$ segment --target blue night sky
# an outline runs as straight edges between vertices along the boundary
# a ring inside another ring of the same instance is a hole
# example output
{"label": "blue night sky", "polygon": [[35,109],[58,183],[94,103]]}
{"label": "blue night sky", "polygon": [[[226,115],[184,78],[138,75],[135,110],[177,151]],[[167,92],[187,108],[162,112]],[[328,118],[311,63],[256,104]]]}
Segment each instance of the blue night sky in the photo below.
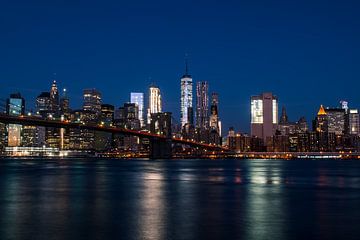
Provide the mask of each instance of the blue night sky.
{"label": "blue night sky", "polygon": [[34,108],[34,99],[40,92],[49,90],[55,72],[60,87],[68,88],[72,108],[80,108],[82,100],[82,89],[94,87],[102,91],[104,102],[119,106],[128,99],[131,91],[146,91],[152,81],[161,88],[164,102],[164,110],[173,112],[178,120],[180,105],[180,78],[184,71],[184,54],[189,53],[190,69],[194,81],[205,80],[209,82],[211,91],[218,91],[220,99],[220,114],[225,132],[230,125],[243,132],[249,130],[249,97],[267,90],[279,96],[280,106],[285,105],[288,109],[290,120],[296,120],[303,114],[310,123],[320,104],[336,107],[341,99],[349,100],[351,107],[360,107],[359,83],[360,46],[360,1],[259,1],[255,0],[241,1],[101,1],[95,3],[88,1],[30,1],[2,0],[0,9],[0,98],[6,98],[11,92],[20,91],[27,99],[27,108]]}

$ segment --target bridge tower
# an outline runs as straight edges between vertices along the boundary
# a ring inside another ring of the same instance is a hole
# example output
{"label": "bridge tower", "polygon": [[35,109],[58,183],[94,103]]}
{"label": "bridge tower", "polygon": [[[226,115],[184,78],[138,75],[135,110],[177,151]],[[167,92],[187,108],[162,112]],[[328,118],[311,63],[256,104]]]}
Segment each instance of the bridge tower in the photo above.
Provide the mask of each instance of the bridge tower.
{"label": "bridge tower", "polygon": [[158,134],[166,137],[162,139],[158,138],[154,138],[150,139],[150,159],[168,159],[172,157],[172,134],[171,130],[172,126],[171,121],[171,112],[164,112],[162,113],[155,113],[151,114],[150,129],[151,133]]}

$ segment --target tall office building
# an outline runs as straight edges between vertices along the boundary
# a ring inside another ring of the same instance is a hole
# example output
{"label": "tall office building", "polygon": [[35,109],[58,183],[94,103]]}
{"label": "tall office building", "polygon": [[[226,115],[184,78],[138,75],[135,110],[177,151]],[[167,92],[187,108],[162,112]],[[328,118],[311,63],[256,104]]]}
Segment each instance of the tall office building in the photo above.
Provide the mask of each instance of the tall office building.
{"label": "tall office building", "polygon": [[162,112],[162,102],[160,90],[159,88],[153,85],[149,88],[149,105],[147,119],[147,123],[150,124],[151,122],[151,114],[158,113]]}
{"label": "tall office building", "polygon": [[51,107],[50,92],[42,92],[41,94],[37,96],[36,101],[36,110],[37,114],[38,114],[44,117],[44,118],[48,116],[47,115],[51,113]]}
{"label": "tall office building", "polygon": [[83,110],[87,111],[91,111],[96,113],[96,114],[100,115],[101,111],[101,102],[102,104],[101,94],[98,90],[94,89],[85,89],[83,92]]}
{"label": "tall office building", "polygon": [[319,151],[327,151],[329,148],[329,141],[328,122],[328,118],[327,113],[324,108],[323,105],[321,105],[317,115],[315,127],[316,127],[317,145]]}
{"label": "tall office building", "polygon": [[70,112],[69,99],[67,95],[67,90],[65,89],[63,89],[63,93],[60,99],[60,113],[66,117],[67,119],[69,116]]}
{"label": "tall office building", "polygon": [[59,94],[56,82],[56,80],[54,80],[50,90],[50,106],[52,113],[56,115],[59,111]]}
{"label": "tall office building", "polygon": [[[24,98],[22,98],[20,93],[13,93],[15,94],[10,94],[10,96],[7,100],[6,109],[7,114],[13,116],[24,115],[25,113],[25,102]],[[16,147],[21,145],[21,136],[22,126],[17,124],[9,124],[8,127],[8,146],[12,147]]]}
{"label": "tall office building", "polygon": [[219,133],[220,133],[219,118],[218,110],[218,106],[219,102],[218,95],[217,93],[212,93],[211,99],[212,97],[211,103],[211,107],[210,124],[210,128],[217,131]]}
{"label": "tall office building", "polygon": [[251,135],[259,137],[265,141],[267,137],[273,136],[276,130],[278,122],[278,98],[271,93],[263,93],[260,95],[251,97]]}
{"label": "tall office building", "polygon": [[145,123],[144,122],[144,93],[135,92],[131,92],[130,97],[130,102],[136,104],[138,108],[138,119],[139,117],[141,127],[143,127]]}
{"label": "tall office building", "polygon": [[325,110],[328,120],[327,118],[328,124],[328,132],[330,133],[334,133],[337,135],[341,135],[345,133],[345,119],[346,109],[340,108],[326,108]]}
{"label": "tall office building", "polygon": [[186,59],[185,68],[185,74],[182,76],[181,81],[181,102],[180,117],[181,127],[190,122],[191,124],[193,111],[192,112],[193,104],[193,84],[191,75],[188,72],[188,63]]}
{"label": "tall office building", "polygon": [[204,81],[200,82],[197,82],[196,91],[196,127],[199,128],[204,129],[208,129],[209,125],[209,98],[208,93],[209,87],[208,82]]}

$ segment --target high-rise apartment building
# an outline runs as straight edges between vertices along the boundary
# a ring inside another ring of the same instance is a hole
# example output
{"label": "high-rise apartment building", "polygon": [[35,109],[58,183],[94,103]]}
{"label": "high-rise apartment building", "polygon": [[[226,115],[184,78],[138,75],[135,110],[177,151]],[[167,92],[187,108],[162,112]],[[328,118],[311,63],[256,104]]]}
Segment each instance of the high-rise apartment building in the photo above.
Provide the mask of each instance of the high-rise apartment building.
{"label": "high-rise apartment building", "polygon": [[261,138],[265,141],[267,137],[273,136],[276,130],[278,122],[278,98],[271,93],[263,93],[260,95],[251,97],[251,135]]}

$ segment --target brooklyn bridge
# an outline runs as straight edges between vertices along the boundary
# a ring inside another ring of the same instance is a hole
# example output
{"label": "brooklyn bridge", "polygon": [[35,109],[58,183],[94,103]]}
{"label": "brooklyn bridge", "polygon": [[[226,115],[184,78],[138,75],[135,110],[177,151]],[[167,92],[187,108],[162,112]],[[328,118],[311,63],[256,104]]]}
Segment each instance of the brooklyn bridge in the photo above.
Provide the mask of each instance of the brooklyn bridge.
{"label": "brooklyn bridge", "polygon": [[171,136],[171,131],[165,134],[157,134],[141,130],[134,130],[112,126],[105,126],[102,124],[94,124],[78,122],[71,122],[67,120],[58,120],[44,119],[33,116],[28,116],[22,115],[16,116],[0,113],[0,123],[7,124],[14,124],[30,126],[39,126],[63,129],[77,129],[111,133],[112,134],[117,134],[127,136],[136,136],[136,137],[149,139],[150,144],[149,157],[153,159],[166,158],[171,158],[173,155],[173,149],[174,145],[183,145],[189,148],[198,150],[198,152],[210,152],[214,155],[229,152],[227,148],[219,145],[200,142],[190,139],[176,138],[178,137]]}

